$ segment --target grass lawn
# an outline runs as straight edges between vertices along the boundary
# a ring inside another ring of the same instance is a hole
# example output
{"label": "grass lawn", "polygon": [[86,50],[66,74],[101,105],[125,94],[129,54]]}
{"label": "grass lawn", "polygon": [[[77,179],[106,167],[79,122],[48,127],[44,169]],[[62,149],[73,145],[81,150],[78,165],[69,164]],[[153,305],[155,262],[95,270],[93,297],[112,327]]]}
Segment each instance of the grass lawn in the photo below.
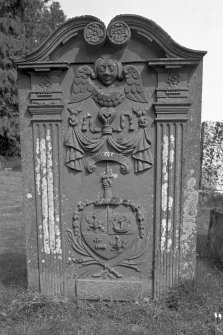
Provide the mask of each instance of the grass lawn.
{"label": "grass lawn", "polygon": [[223,269],[208,253],[200,253],[197,260],[197,269],[196,278],[192,281],[186,281],[176,290],[171,293],[165,300],[157,301],[148,300],[122,303],[118,302],[91,302],[74,300],[64,303],[48,297],[30,292],[27,289],[25,254],[25,241],[23,230],[21,208],[21,173],[13,171],[9,172],[4,171],[0,173],[0,233],[1,237],[0,252],[0,335],[94,335],[145,335],[212,335],[223,334],[223,320],[216,317],[215,313],[223,315]]}

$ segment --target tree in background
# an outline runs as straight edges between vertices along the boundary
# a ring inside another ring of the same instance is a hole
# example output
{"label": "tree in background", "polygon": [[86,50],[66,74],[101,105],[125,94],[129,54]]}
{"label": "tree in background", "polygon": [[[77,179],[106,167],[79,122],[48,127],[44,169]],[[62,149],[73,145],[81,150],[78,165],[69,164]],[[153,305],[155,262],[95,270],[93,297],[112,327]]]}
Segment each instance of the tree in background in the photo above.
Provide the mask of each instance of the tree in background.
{"label": "tree in background", "polygon": [[36,48],[61,24],[65,22],[66,18],[58,2],[46,0],[0,0],[0,155],[7,156],[19,155],[20,153],[18,98],[17,92],[15,60]]}
{"label": "tree in background", "polygon": [[42,0],[32,0],[32,5],[30,4],[25,11],[24,20],[25,31],[26,39],[27,46],[29,51],[31,51],[36,48],[55,30],[62,24],[65,22],[66,18],[63,11],[60,7],[60,3],[56,1]]}

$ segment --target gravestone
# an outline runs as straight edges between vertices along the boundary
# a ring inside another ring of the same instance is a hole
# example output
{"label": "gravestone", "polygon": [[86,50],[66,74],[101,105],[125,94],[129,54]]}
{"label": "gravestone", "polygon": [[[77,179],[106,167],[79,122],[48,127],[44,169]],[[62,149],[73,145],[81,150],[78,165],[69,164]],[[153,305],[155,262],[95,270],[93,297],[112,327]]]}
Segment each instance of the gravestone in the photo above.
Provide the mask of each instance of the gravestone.
{"label": "gravestone", "polygon": [[98,19],[92,16],[77,17],[68,21],[49,37],[41,47],[17,63],[19,83],[23,180],[24,190],[24,213],[26,226],[28,277],[30,287],[45,294],[64,296],[75,296],[81,299],[101,299],[130,300],[148,296],[159,297],[164,294],[182,278],[192,278],[195,269],[196,209],[198,199],[200,127],[202,76],[202,59],[206,52],[187,49],[174,42],[158,25],[148,19],[134,15],[121,15],[114,18],[107,27]]}

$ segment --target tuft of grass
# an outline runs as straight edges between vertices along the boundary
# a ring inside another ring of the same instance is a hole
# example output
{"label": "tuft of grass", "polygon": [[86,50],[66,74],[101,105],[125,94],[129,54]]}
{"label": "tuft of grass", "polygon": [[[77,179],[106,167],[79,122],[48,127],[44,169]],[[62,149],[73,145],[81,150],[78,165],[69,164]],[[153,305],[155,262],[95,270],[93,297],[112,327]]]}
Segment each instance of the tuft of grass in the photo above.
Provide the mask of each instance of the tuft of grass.
{"label": "tuft of grass", "polygon": [[31,292],[17,286],[4,286],[0,293],[0,335],[12,335],[52,335],[60,335],[64,334],[69,335],[151,335],[219,335],[223,333],[223,323],[213,317],[215,313],[223,313],[223,273],[221,268],[215,266],[215,260],[208,258],[198,260],[196,276],[194,280],[184,280],[179,287],[171,292],[167,298],[157,301],[146,299],[141,301],[129,302],[100,301],[94,302],[75,300],[62,302],[54,298]]}

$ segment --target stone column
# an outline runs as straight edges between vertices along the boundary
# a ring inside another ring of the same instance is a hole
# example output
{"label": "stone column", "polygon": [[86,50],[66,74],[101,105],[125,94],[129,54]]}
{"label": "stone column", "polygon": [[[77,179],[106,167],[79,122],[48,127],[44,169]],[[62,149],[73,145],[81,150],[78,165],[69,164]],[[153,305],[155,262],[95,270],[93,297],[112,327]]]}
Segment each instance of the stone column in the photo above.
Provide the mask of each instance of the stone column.
{"label": "stone column", "polygon": [[190,104],[184,103],[173,104],[155,103],[157,131],[157,152],[156,175],[156,198],[155,221],[155,252],[154,285],[154,296],[158,297],[163,294],[167,293],[170,288],[178,282],[179,268],[180,244],[180,229],[182,218],[181,208],[182,178],[182,170],[183,150],[185,126],[187,119],[187,114]]}
{"label": "stone column", "polygon": [[[27,208],[27,213],[36,220],[27,225],[27,235],[30,237],[27,240],[27,257],[28,283],[31,288],[46,294],[62,296],[65,294],[64,284],[63,255],[63,231],[61,215],[61,191],[62,179],[61,175],[62,161],[61,155],[62,149],[61,129],[62,121],[62,113],[64,106],[60,84],[60,77],[66,65],[62,64],[54,65],[36,63],[18,66],[30,77],[30,89],[27,93],[27,112],[22,108],[26,114],[26,118],[32,121],[29,123],[30,135],[26,138],[22,133],[22,147],[27,146],[27,140],[33,152],[28,148],[27,152],[23,152],[22,160],[24,164],[32,166],[33,172],[30,168],[30,176],[27,175],[27,180],[22,181],[31,190],[26,196],[30,206],[24,204]],[[31,180],[33,180],[33,189],[30,188]],[[34,161],[30,164],[29,159]]]}

